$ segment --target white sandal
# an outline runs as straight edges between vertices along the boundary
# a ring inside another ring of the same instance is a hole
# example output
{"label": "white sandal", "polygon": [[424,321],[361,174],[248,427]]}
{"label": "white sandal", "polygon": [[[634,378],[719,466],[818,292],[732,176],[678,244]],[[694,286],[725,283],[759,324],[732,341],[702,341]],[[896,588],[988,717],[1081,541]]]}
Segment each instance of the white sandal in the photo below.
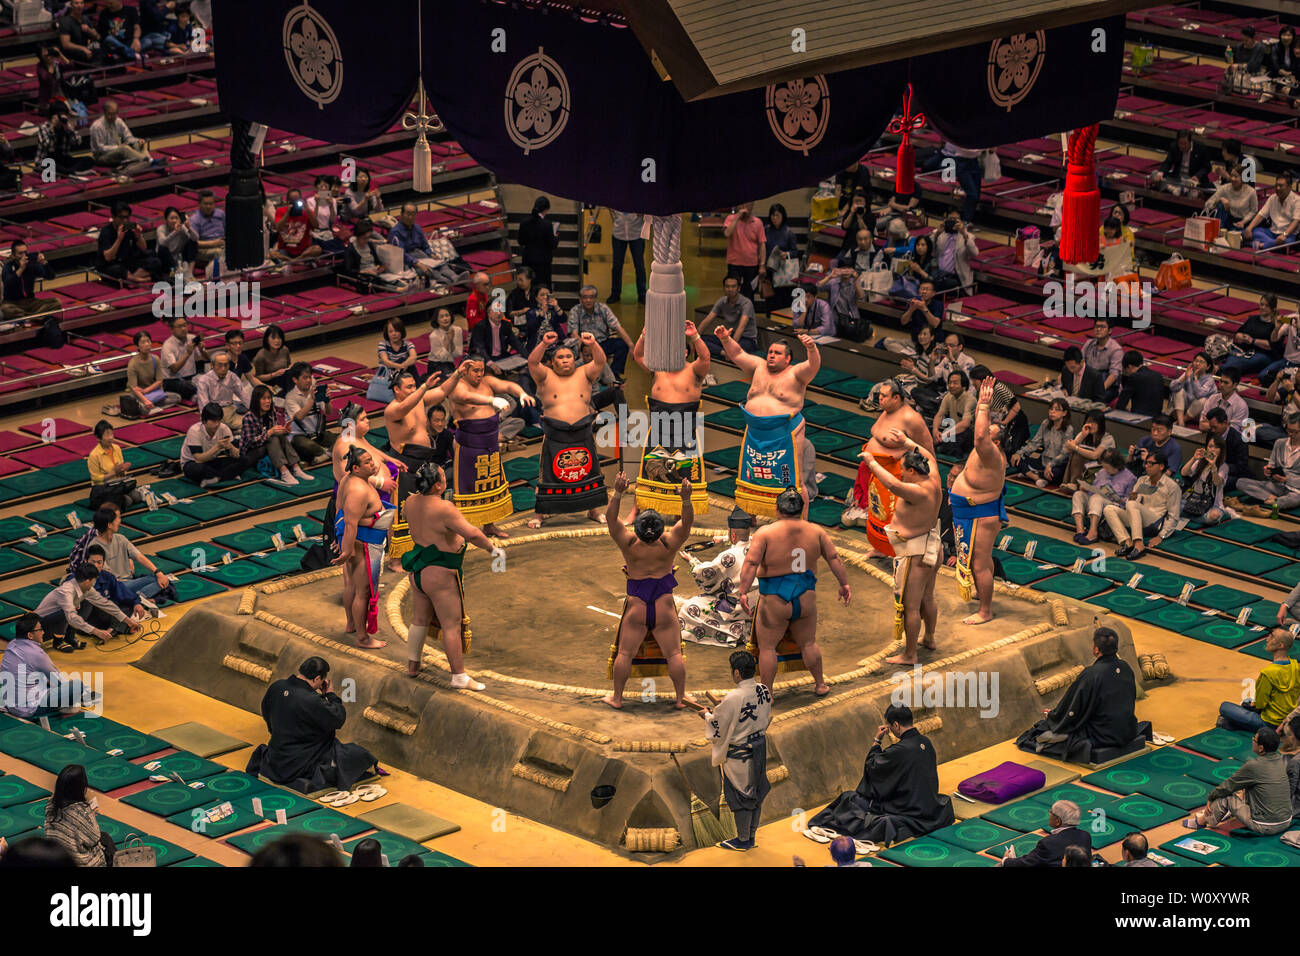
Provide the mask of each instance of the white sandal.
{"label": "white sandal", "polygon": [[338,805],[340,801],[344,800],[352,795],[349,791],[341,791],[337,790],[319,797],[317,801],[330,806]]}
{"label": "white sandal", "polygon": [[359,800],[366,802],[372,802],[382,797],[387,795],[388,791],[383,786],[376,784],[368,784],[357,788],[353,793]]}
{"label": "white sandal", "polygon": [[821,832],[823,828],[814,828],[812,829],[805,829],[801,831],[803,836],[819,844],[827,844],[831,842],[831,838],[827,837]]}

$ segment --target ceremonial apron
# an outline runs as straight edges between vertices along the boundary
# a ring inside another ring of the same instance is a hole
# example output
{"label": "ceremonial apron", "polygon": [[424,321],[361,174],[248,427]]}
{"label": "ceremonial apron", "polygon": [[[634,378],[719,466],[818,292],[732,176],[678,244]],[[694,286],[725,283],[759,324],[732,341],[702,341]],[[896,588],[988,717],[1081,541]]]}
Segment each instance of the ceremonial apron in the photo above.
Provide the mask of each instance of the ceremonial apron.
{"label": "ceremonial apron", "polygon": [[539,483],[537,488],[535,510],[540,515],[576,513],[607,505],[608,498],[599,462],[593,428],[594,412],[571,424],[547,416],[541,419],[544,436],[539,463]]}
{"label": "ceremonial apron", "polygon": [[453,501],[468,522],[478,528],[508,518],[514,511],[513,501],[501,464],[499,446],[499,419],[495,413],[485,418],[459,421],[454,429],[453,462]]}
{"label": "ceremonial apron", "polygon": [[800,449],[795,446],[793,434],[804,421],[802,414],[757,416],[745,409],[746,427],[742,443],[739,476],[736,483],[735,500],[738,505],[756,516],[777,517],[776,498],[789,486],[802,493],[803,485]]}
{"label": "ceremonial apron", "polygon": [[[873,474],[865,462],[860,462],[853,492],[854,499],[861,508],[867,512],[865,532],[873,548],[882,555],[893,556],[895,551],[885,527],[892,521],[895,505],[895,496],[885,488]],[[902,457],[876,455],[874,460],[895,478],[901,477]]]}
{"label": "ceremonial apron", "polygon": [[[708,512],[706,475],[703,461],[702,422],[699,413],[700,403],[667,403],[648,396],[647,401],[651,419],[651,429],[644,447],[635,492],[637,509],[653,509],[667,516],[678,516],[681,511],[680,485],[683,477],[688,477],[692,485],[691,502],[697,519]],[[689,464],[660,456],[658,452],[679,452],[689,460]]]}

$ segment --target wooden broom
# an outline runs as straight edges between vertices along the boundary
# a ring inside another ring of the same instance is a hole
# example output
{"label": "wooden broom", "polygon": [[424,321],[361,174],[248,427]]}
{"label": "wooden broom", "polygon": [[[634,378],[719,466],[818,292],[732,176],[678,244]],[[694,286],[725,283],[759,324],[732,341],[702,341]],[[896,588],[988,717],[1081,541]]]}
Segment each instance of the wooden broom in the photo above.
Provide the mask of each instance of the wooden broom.
{"label": "wooden broom", "polygon": [[717,817],[712,814],[705,803],[694,793],[675,754],[669,754],[691,798],[690,806],[692,830],[697,847],[702,848],[715,845],[727,838],[723,828]]}

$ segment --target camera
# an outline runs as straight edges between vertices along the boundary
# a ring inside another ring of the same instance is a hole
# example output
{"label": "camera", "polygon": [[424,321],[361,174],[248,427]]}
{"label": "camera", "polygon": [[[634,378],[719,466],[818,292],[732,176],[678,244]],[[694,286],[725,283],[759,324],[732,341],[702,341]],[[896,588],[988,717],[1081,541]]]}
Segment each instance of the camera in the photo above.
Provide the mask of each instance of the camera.
{"label": "camera", "polygon": [[292,208],[295,212],[301,212],[305,207],[305,201],[300,198],[293,201]]}
{"label": "camera", "polygon": [[957,221],[953,219],[946,219],[943,227],[945,232],[950,234],[957,231]]}

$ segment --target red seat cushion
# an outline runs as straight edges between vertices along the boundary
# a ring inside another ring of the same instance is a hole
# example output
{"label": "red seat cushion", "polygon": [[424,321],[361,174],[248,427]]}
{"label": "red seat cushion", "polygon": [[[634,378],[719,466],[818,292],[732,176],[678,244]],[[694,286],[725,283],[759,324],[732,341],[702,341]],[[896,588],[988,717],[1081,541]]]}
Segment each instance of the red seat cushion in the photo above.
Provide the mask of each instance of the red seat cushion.
{"label": "red seat cushion", "polygon": [[36,446],[32,448],[14,453],[11,457],[37,468],[47,468],[73,461],[82,457],[71,451],[56,444],[50,443]]}
{"label": "red seat cushion", "polygon": [[173,436],[173,432],[150,422],[142,422],[115,429],[115,438],[124,443],[135,445],[143,444],[151,441],[169,438]]}
{"label": "red seat cushion", "polygon": [[[52,418],[19,426],[20,431],[43,439],[47,437],[56,440],[90,432],[91,430],[88,426],[65,418]],[[49,422],[52,431],[47,435],[45,422]]]}

